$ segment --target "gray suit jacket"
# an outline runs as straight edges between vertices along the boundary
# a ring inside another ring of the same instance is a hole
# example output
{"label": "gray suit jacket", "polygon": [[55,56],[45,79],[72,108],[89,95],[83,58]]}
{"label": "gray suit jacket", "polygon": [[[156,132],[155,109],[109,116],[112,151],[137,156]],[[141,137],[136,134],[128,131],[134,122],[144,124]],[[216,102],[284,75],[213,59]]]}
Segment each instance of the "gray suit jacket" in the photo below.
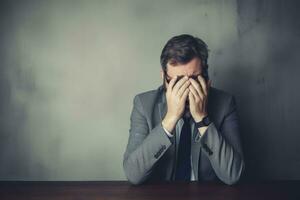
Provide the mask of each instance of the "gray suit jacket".
{"label": "gray suit jacket", "polygon": [[[162,84],[158,89],[145,92],[135,95],[133,102],[133,107],[130,118],[130,126],[128,143],[123,158],[123,169],[128,180],[135,185],[148,181],[160,180],[169,181],[174,180],[176,162],[179,140],[179,135],[184,122],[182,117],[177,123],[173,131],[174,137],[168,137],[162,126],[161,122],[167,111],[167,106],[166,97]],[[211,86],[208,98],[208,114],[212,122],[208,127],[202,138],[192,122],[192,145],[191,143],[192,164],[196,180],[216,181],[223,182],[229,185],[237,183],[241,176],[245,168],[244,159],[240,138],[236,105],[234,96]]]}

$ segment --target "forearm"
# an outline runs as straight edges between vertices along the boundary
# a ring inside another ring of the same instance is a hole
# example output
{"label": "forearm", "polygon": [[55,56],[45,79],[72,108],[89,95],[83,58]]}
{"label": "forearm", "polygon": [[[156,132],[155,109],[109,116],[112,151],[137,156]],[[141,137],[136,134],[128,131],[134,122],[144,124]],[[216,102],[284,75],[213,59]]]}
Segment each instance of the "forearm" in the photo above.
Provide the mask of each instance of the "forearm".
{"label": "forearm", "polygon": [[203,151],[208,157],[214,170],[219,178],[225,183],[230,185],[235,183],[239,180],[241,175],[244,168],[244,163],[243,156],[237,151],[233,147],[219,132],[215,126],[212,122],[206,129],[203,135],[200,139],[201,144],[204,151]]}
{"label": "forearm", "polygon": [[[152,171],[155,164],[165,152],[172,144],[171,139],[167,136],[162,127],[161,122],[153,129],[150,132],[147,136],[143,141],[134,151],[130,152],[127,150],[124,156],[123,165],[125,173],[129,181],[134,184],[139,184],[145,181],[150,175]],[[136,132],[136,137],[139,137]]]}

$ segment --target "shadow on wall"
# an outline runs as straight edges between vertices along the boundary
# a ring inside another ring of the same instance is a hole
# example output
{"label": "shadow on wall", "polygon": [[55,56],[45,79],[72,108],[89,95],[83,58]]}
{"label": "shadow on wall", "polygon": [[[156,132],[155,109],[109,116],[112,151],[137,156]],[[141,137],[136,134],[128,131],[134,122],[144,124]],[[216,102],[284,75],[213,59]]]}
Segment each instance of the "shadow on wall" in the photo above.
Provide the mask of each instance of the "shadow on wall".
{"label": "shadow on wall", "polygon": [[[0,97],[0,134],[1,138],[0,143],[0,170],[2,174],[5,174],[5,177],[0,177],[7,180],[14,179],[22,179],[32,174],[32,167],[27,161],[33,159],[29,148],[23,148],[24,144],[31,145],[25,133],[27,117],[26,102],[22,102],[22,95],[27,95],[30,96],[34,92],[35,88],[34,78],[32,76],[33,73],[29,71],[21,71],[20,67],[23,63],[18,63],[17,59],[10,57],[13,55],[16,57],[20,56],[18,52],[14,52],[9,48],[12,44],[10,42],[14,37],[14,33],[16,26],[15,21],[10,17],[14,11],[12,2],[5,2],[1,2],[0,11],[1,15],[0,20],[0,26],[4,31],[0,31]],[[34,174],[38,177],[45,178],[45,167],[38,163],[35,163],[36,169],[38,169]],[[22,90],[27,91],[28,92],[25,94],[16,93]],[[15,99],[21,100],[16,103]],[[21,96],[13,96],[18,94]],[[15,80],[12,85],[12,80]]]}
{"label": "shadow on wall", "polygon": [[[281,180],[288,179],[299,179],[300,175],[299,171],[300,165],[298,153],[300,151],[298,141],[300,141],[299,128],[297,127],[300,109],[299,78],[300,71],[297,58],[300,52],[299,37],[300,26],[298,20],[300,16],[296,10],[298,2],[294,1],[284,2],[274,4],[272,1],[255,1],[248,2],[242,1],[238,1],[238,25],[239,37],[234,44],[225,44],[223,49],[219,50],[215,56],[219,56],[216,67],[220,66],[218,72],[222,78],[218,80],[218,85],[223,89],[230,92],[236,96],[240,118],[240,124],[241,134],[246,163],[246,169],[244,179],[277,179]],[[211,66],[211,76],[213,80],[218,78],[219,74],[218,75]],[[226,59],[226,64],[231,65],[222,71],[222,60]],[[234,61],[231,63],[227,60]]]}

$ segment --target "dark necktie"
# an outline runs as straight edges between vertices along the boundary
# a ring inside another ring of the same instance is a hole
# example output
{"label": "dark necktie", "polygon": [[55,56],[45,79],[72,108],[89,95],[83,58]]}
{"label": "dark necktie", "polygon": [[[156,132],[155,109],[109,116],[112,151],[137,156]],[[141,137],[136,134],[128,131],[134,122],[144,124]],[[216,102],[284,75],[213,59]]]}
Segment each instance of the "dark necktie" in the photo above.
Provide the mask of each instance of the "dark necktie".
{"label": "dark necktie", "polygon": [[181,180],[190,181],[191,175],[191,160],[190,156],[191,154],[191,126],[190,128],[189,118],[187,118],[183,117],[184,122],[180,136],[179,147],[178,152],[177,167],[176,171],[175,180]]}

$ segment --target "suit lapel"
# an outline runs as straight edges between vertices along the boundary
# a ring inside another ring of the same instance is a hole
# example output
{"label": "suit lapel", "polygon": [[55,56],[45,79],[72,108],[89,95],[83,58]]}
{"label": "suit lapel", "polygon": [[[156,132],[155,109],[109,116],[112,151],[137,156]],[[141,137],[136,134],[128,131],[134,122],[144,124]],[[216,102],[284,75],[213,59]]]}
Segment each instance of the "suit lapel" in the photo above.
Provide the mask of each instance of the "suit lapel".
{"label": "suit lapel", "polygon": [[158,105],[160,117],[160,121],[162,121],[167,111],[167,108],[166,95],[164,91],[161,91],[161,97],[159,102]]}

